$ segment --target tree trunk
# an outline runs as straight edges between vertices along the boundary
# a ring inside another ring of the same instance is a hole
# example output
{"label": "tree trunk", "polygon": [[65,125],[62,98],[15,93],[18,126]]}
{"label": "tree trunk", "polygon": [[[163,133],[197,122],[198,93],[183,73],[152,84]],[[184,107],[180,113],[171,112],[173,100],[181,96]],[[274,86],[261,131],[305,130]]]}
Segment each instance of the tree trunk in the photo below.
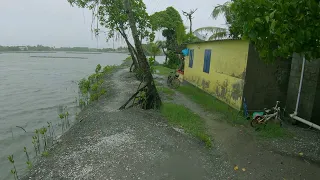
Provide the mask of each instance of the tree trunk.
{"label": "tree trunk", "polygon": [[143,50],[142,46],[137,29],[135,20],[130,3],[130,0],[124,0],[124,5],[127,15],[128,15],[129,23],[134,41],[138,57],[137,56],[140,66],[140,68],[143,70],[145,78],[147,84],[146,85],[145,105],[144,109],[160,108],[161,104],[161,100],[156,88],[154,82],[150,69],[149,64]]}
{"label": "tree trunk", "polygon": [[124,31],[123,26],[120,26],[120,29],[118,30],[119,32],[125,40],[128,47],[129,52],[131,56],[133,63],[133,65],[131,65],[130,70],[131,73],[132,71],[132,67],[134,64],[134,69],[138,68],[139,66],[138,62],[136,57],[137,57],[135,53],[134,54],[135,49],[134,48],[129,41],[127,36]]}
{"label": "tree trunk", "polygon": [[189,18],[190,22],[190,34],[192,34],[192,18],[191,17]]}
{"label": "tree trunk", "polygon": [[168,54],[165,52],[164,47],[161,47],[162,50],[165,56],[165,63],[163,64],[167,64]]}

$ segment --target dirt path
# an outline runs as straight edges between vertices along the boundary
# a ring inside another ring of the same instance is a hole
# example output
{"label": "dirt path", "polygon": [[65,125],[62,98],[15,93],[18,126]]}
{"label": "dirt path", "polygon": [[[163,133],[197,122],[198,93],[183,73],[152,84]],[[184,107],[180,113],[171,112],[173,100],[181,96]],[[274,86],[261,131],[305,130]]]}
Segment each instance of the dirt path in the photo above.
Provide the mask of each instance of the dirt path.
{"label": "dirt path", "polygon": [[[214,147],[225,154],[231,164],[240,168],[237,171],[237,178],[242,179],[260,179],[258,180],[264,179],[268,180],[273,179],[302,179],[313,180],[320,179],[320,168],[319,164],[313,163],[302,157],[292,157],[287,155],[287,153],[278,153],[284,149],[278,149],[279,152],[274,151],[272,146],[273,142],[262,143],[255,138],[246,127],[240,126],[235,127],[221,121],[224,117],[217,113],[215,114],[207,112],[199,105],[193,102],[182,94],[176,91],[176,94],[173,98],[172,102],[183,105],[190,109],[204,119],[207,125],[208,132],[214,140]],[[311,144],[306,147],[312,147],[312,149],[319,149],[320,144]],[[318,139],[314,138],[313,142],[318,142]],[[317,153],[313,151],[313,155],[317,156]],[[283,144],[287,144],[280,140]],[[289,145],[292,147],[295,145]],[[246,172],[240,172],[244,170]]]}
{"label": "dirt path", "polygon": [[89,106],[79,114],[79,119],[83,120],[77,123],[66,133],[61,137],[61,141],[54,146],[49,152],[49,156],[41,158],[35,165],[28,176],[23,179],[39,179],[43,180],[54,179],[92,179],[96,180],[113,179],[132,179],[159,180],[163,179],[178,180],[189,180],[238,179],[231,165],[219,150],[214,148],[210,150],[206,149],[198,140],[184,134],[178,132],[168,125],[158,112],[152,111],[145,111],[133,108],[123,111],[117,110],[132,94],[136,90],[139,83],[135,79],[126,69],[121,69],[106,79],[104,84],[108,91],[106,97]]}

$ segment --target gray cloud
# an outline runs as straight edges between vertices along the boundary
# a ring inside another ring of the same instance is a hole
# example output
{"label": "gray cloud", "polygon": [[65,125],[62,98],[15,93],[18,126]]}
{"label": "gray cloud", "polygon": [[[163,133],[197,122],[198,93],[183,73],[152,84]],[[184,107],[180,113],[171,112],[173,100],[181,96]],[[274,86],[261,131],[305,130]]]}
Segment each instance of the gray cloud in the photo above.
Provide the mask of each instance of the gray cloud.
{"label": "gray cloud", "polygon": [[[84,9],[80,9],[75,7],[71,7],[66,0],[11,0],[9,1],[1,0],[0,5],[0,25],[0,45],[35,45],[40,44],[52,46],[85,46],[102,48],[103,47],[112,47],[114,42],[105,42],[105,36],[100,35],[98,42],[91,32],[91,22],[92,18],[90,10]],[[182,10],[188,11],[192,9],[198,8],[198,11],[194,14],[195,18],[193,20],[193,29],[206,26],[218,26],[223,27],[225,23],[223,16],[215,20],[209,17],[214,6],[218,4],[223,4],[227,0],[218,0],[214,1],[210,0],[198,0],[194,1],[182,0],[144,0],[147,7],[147,11],[151,14],[157,11],[164,10],[166,7],[171,6],[175,7],[180,13],[182,15]],[[186,17],[182,16],[185,26],[189,26],[189,24]],[[115,46],[124,45],[124,42],[119,42],[115,42]],[[157,34],[157,39],[162,39],[159,31]]]}

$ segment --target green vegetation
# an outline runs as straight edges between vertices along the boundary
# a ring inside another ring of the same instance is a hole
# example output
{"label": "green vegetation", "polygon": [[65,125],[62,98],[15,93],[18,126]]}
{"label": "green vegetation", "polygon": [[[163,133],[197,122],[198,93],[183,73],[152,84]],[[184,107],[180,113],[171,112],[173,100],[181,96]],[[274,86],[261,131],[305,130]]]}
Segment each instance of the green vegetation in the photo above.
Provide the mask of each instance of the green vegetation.
{"label": "green vegetation", "polygon": [[15,162],[13,158],[13,155],[9,155],[8,158],[9,162],[13,165],[13,169],[11,169],[11,174],[15,175],[14,176],[14,178],[15,180],[19,180],[19,179],[18,175],[17,170],[14,163]]}
{"label": "green vegetation", "polygon": [[29,155],[26,147],[24,147],[24,151],[26,155],[27,161],[26,162],[28,170],[29,169],[33,168],[32,167],[32,163],[29,157]]}
{"label": "green vegetation", "polygon": [[240,116],[239,112],[234,109],[225,103],[221,101],[209,94],[208,94],[200,89],[191,85],[183,85],[185,86],[180,86],[177,90],[185,95],[193,101],[198,104],[202,106],[205,110],[216,113],[217,112],[221,113],[225,117],[227,121],[233,124],[237,124],[246,125],[248,124],[248,122],[244,117]]}
{"label": "green vegetation", "polygon": [[152,56],[155,60],[155,56],[156,56],[161,54],[161,50],[159,45],[155,43],[151,42],[147,44],[144,44],[142,45],[144,50],[144,53],[148,56]]}
{"label": "green vegetation", "polygon": [[201,117],[195,114],[189,109],[181,105],[174,104],[170,103],[164,103],[161,109],[161,112],[166,119],[167,119],[169,123],[175,126],[179,127],[183,129],[187,132],[203,141],[208,148],[212,147],[212,143],[210,138],[208,134],[206,132],[205,123],[201,118]]}
{"label": "green vegetation", "polygon": [[[158,66],[154,66],[155,72],[160,75],[167,76],[171,73],[169,72],[175,71],[175,69],[173,69],[160,65],[156,65]],[[156,72],[159,71],[158,73]]]}
{"label": "green vegetation", "polygon": [[285,129],[279,126],[281,125],[274,123],[268,123],[265,127],[258,130],[257,133],[261,138],[282,138],[291,136],[289,132]]}
{"label": "green vegetation", "polygon": [[166,44],[165,44],[167,51],[166,55],[167,55],[169,59],[167,63],[165,64],[169,67],[175,67],[180,64],[180,62],[179,58],[175,52],[176,52],[178,47],[183,43],[184,38],[186,35],[185,28],[181,17],[179,13],[176,9],[172,7],[168,7],[163,11],[157,12],[150,16],[152,27],[155,30],[161,30],[162,28],[162,34],[166,39]]}
{"label": "green vegetation", "polygon": [[286,1],[278,0],[265,1],[255,0],[240,0],[238,1],[231,1],[216,7],[211,15],[215,18],[221,13],[225,14],[226,19],[229,26],[230,35],[234,38],[241,38],[246,39],[252,42],[259,53],[261,58],[267,62],[271,62],[279,59],[280,58],[286,59],[292,56],[293,53],[297,53],[305,56],[309,60],[320,58],[320,49],[318,48],[320,45],[319,37],[320,25],[318,18],[320,9],[319,2],[314,0],[307,0],[303,1],[299,0]]}
{"label": "green vegetation", "polygon": [[59,114],[59,118],[61,119],[62,132],[64,132],[64,130],[70,127],[69,117],[69,113],[67,112],[62,112]]}
{"label": "green vegetation", "polygon": [[95,48],[83,47],[52,47],[40,45],[36,45],[38,46],[0,46],[0,52],[4,52],[29,51],[40,51],[38,52],[44,51],[49,52],[47,51],[57,52],[55,51],[74,52],[120,52],[127,53],[128,51],[127,47],[118,47],[117,49],[109,48],[105,48],[99,49]]}
{"label": "green vegetation", "polygon": [[49,152],[47,151],[43,151],[42,154],[43,157],[48,157],[49,156]]}
{"label": "green vegetation", "polygon": [[157,87],[158,90],[163,93],[169,96],[171,96],[175,95],[175,91],[169,88],[161,86]]}
{"label": "green vegetation", "polygon": [[109,74],[114,70],[116,66],[106,66],[102,69],[101,65],[99,64],[98,64],[95,69],[95,73],[91,75],[87,78],[88,79],[84,78],[78,83],[79,89],[79,106],[82,108],[89,104],[91,102],[98,100],[102,95],[106,94],[106,91],[102,86],[104,82],[102,78],[103,78],[104,75]]}

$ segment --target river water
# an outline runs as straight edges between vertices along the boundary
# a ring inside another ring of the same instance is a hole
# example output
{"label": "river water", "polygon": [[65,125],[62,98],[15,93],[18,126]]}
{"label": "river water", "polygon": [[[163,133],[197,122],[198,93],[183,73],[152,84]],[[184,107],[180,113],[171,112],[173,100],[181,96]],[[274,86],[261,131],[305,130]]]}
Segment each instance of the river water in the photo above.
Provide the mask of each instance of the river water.
{"label": "river water", "polygon": [[[0,54],[0,180],[14,179],[10,172],[12,166],[7,159],[8,155],[13,155],[17,169],[19,175],[23,174],[27,167],[26,162],[27,160],[22,148],[27,147],[30,156],[34,156],[34,151],[32,141],[32,137],[34,134],[34,130],[42,127],[47,126],[47,122],[51,122],[56,129],[56,135],[62,132],[58,125],[60,121],[58,117],[58,110],[59,106],[66,106],[72,120],[78,110],[75,100],[78,95],[78,90],[77,81],[93,73],[97,64],[106,65],[119,65],[127,56],[127,54],[108,53],[96,54],[75,54],[59,52],[57,53],[4,53]],[[44,58],[38,56],[73,57],[75,58]],[[15,126],[23,127],[27,132],[20,128]]]}

